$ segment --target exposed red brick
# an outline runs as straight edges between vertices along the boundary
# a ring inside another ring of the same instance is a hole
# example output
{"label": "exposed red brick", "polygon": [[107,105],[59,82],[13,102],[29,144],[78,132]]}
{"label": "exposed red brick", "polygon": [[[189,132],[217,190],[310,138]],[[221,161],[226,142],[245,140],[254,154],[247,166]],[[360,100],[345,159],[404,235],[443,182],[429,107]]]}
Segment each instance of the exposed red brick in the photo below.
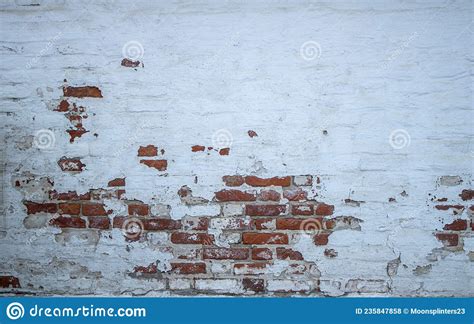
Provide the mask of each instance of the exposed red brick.
{"label": "exposed red brick", "polygon": [[280,193],[274,190],[262,190],[258,195],[258,199],[262,201],[280,201],[281,196]]}
{"label": "exposed red brick", "polygon": [[443,243],[447,246],[453,247],[458,245],[459,239],[458,234],[441,233],[437,233],[436,236],[438,240],[443,241]]}
{"label": "exposed red brick", "polygon": [[222,179],[226,186],[233,187],[235,187],[243,185],[245,181],[243,176],[237,175],[232,176],[226,175],[228,176],[223,176]]}
{"label": "exposed red brick", "polygon": [[463,201],[472,200],[474,197],[474,190],[468,189],[464,189],[459,196],[461,197]]}
{"label": "exposed red brick", "polygon": [[446,230],[459,231],[466,230],[467,228],[467,222],[466,220],[458,219],[456,220],[455,220],[450,224],[446,224],[443,229]]}
{"label": "exposed red brick", "polygon": [[70,105],[68,101],[67,100],[63,100],[59,103],[58,107],[53,111],[64,112],[68,112],[69,110]]}
{"label": "exposed red brick", "polygon": [[68,158],[64,156],[58,161],[58,164],[62,171],[77,172],[81,172],[86,165],[82,163],[80,159],[78,158]]}
{"label": "exposed red brick", "polygon": [[187,230],[204,231],[208,229],[209,225],[209,219],[205,217],[203,217],[196,219],[196,218],[185,220],[184,223],[183,227]]}
{"label": "exposed red brick", "polygon": [[62,214],[75,215],[79,215],[80,213],[81,205],[78,203],[61,203],[58,205],[59,209],[59,213]]}
{"label": "exposed red brick", "polygon": [[203,259],[210,259],[223,260],[227,259],[234,260],[246,260],[249,256],[249,249],[241,248],[204,248],[203,251]]}
{"label": "exposed red brick", "polygon": [[123,199],[126,192],[125,190],[121,189],[120,189],[116,191],[116,195],[117,199]]}
{"label": "exposed red brick", "polygon": [[108,213],[105,209],[103,204],[99,203],[96,204],[90,203],[86,204],[83,204],[82,209],[82,214],[85,216],[106,216],[109,214]]}
{"label": "exposed red brick", "polygon": [[254,137],[258,136],[258,135],[255,131],[251,130],[249,130],[248,133],[249,137],[253,138]]}
{"label": "exposed red brick", "polygon": [[300,188],[295,188],[297,189],[285,190],[283,193],[283,197],[289,200],[290,201],[299,201],[306,200],[307,198],[307,192],[303,190]]}
{"label": "exposed red brick", "polygon": [[128,211],[129,215],[147,216],[149,213],[149,206],[146,204],[132,204],[128,205]]}
{"label": "exposed red brick", "polygon": [[278,247],[276,251],[277,251],[277,258],[283,260],[289,259],[290,260],[304,260],[304,259],[301,253],[292,249],[282,247]]}
{"label": "exposed red brick", "polygon": [[131,67],[134,68],[139,66],[140,65],[140,61],[134,61],[127,58],[124,58],[121,62],[121,66],[127,67]]}
{"label": "exposed red brick", "polygon": [[229,155],[230,149],[231,148],[223,148],[219,150],[219,154],[222,155]]}
{"label": "exposed red brick", "polygon": [[179,232],[175,232],[171,234],[171,242],[177,244],[195,244],[212,245],[214,242],[214,235],[203,233],[189,233]]}
{"label": "exposed red brick", "polygon": [[84,86],[78,87],[66,86],[68,87],[63,87],[63,95],[66,97],[76,97],[81,98],[85,97],[102,98],[102,94],[100,89],[98,87],[92,86]]}
{"label": "exposed red brick", "polygon": [[109,229],[110,227],[110,221],[108,217],[104,217],[98,216],[100,217],[90,217],[88,218],[89,222],[89,228],[104,229]]}
{"label": "exposed red brick", "polygon": [[253,219],[252,222],[257,230],[263,230],[270,229],[274,229],[275,225],[275,219],[269,218],[256,218],[258,219]]}
{"label": "exposed red brick", "polygon": [[48,213],[56,213],[57,211],[57,204],[53,203],[38,203],[27,201],[26,201],[22,203],[26,206],[28,215],[37,213],[41,212]]}
{"label": "exposed red brick", "polygon": [[328,240],[330,233],[318,233],[320,234],[316,234],[313,238],[313,241],[315,245],[326,245],[328,244]]}
{"label": "exposed red brick", "polygon": [[136,266],[134,269],[134,273],[151,274],[156,274],[158,271],[156,263],[151,263],[150,265],[146,266]]}
{"label": "exposed red brick", "polygon": [[191,147],[192,152],[206,151],[205,150],[205,146],[199,145],[195,145]]}
{"label": "exposed red brick", "polygon": [[117,178],[108,182],[108,187],[121,187],[125,186],[125,178]]}
{"label": "exposed red brick", "polygon": [[463,210],[464,208],[464,206],[462,205],[436,205],[435,208],[439,210],[445,210],[454,209]]}
{"label": "exposed red brick", "polygon": [[242,240],[243,240],[243,244],[288,244],[288,237],[286,234],[280,233],[243,233]]}
{"label": "exposed red brick", "polygon": [[158,150],[156,146],[152,145],[149,145],[145,146],[140,146],[138,150],[138,156],[141,157],[153,157],[158,155]]}
{"label": "exposed red brick", "polygon": [[174,273],[179,274],[197,274],[206,273],[206,264],[204,263],[171,263],[172,270],[170,270]]}
{"label": "exposed red brick", "polygon": [[242,281],[243,288],[247,291],[252,291],[257,293],[262,292],[265,290],[264,280],[263,279],[243,278]]}
{"label": "exposed red brick", "polygon": [[252,259],[255,260],[271,260],[273,256],[273,254],[271,250],[267,248],[253,248],[252,251]]}
{"label": "exposed red brick", "polygon": [[149,167],[154,168],[160,171],[166,171],[167,169],[167,160],[140,160],[140,163],[144,164]]}
{"label": "exposed red brick", "polygon": [[222,190],[218,192],[215,193],[215,197],[217,201],[224,201],[222,202],[231,201],[253,201],[257,200],[255,194],[232,189],[230,190]]}
{"label": "exposed red brick", "polygon": [[316,208],[315,210],[315,214],[321,216],[327,216],[332,215],[334,210],[334,206],[323,203],[319,203]]}
{"label": "exposed red brick", "polygon": [[280,218],[276,220],[276,227],[277,229],[288,230],[303,230],[301,223],[306,220],[298,218],[297,218]]}
{"label": "exposed red brick", "polygon": [[314,214],[314,205],[306,204],[301,204],[299,205],[294,205],[293,204],[291,213],[294,215],[310,216]]}
{"label": "exposed red brick", "polygon": [[85,228],[86,226],[86,221],[79,217],[68,217],[60,216],[58,217],[50,220],[50,225],[59,227],[64,228]]}
{"label": "exposed red brick", "polygon": [[285,177],[261,178],[254,176],[248,176],[246,177],[245,178],[245,183],[251,186],[257,187],[274,186],[281,186],[286,187],[291,185],[291,177]]}
{"label": "exposed red brick", "polygon": [[73,143],[77,137],[78,138],[79,138],[86,133],[90,132],[81,127],[82,128],[74,129],[70,129],[66,130],[70,137],[70,143]]}
{"label": "exposed red brick", "polygon": [[21,288],[20,282],[18,278],[13,276],[11,276],[7,275],[9,276],[0,276],[0,288]]}
{"label": "exposed red brick", "polygon": [[234,272],[237,274],[259,274],[264,273],[266,268],[268,264],[260,262],[261,263],[252,263],[234,264]]}
{"label": "exposed red brick", "polygon": [[286,211],[286,205],[246,205],[245,208],[246,215],[253,216],[277,216],[285,213]]}
{"label": "exposed red brick", "polygon": [[91,198],[90,192],[88,192],[84,194],[78,195],[76,191],[70,191],[63,193],[58,193],[57,191],[53,190],[49,192],[49,195],[50,199],[55,200],[75,200],[73,201],[81,200],[90,200]]}

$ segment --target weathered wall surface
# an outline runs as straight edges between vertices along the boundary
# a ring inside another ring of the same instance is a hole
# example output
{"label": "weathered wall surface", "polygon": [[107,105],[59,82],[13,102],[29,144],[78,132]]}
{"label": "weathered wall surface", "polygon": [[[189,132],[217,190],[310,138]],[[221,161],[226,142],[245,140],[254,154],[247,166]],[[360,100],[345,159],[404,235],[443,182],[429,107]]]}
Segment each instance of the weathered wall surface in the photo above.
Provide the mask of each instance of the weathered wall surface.
{"label": "weathered wall surface", "polygon": [[46,295],[291,295],[340,296],[345,295],[472,296],[474,248],[472,85],[472,3],[468,1],[428,1],[416,4],[403,1],[338,1],[329,3],[302,1],[228,1],[125,1],[3,0],[0,5],[1,23],[2,207],[0,244],[0,292]]}

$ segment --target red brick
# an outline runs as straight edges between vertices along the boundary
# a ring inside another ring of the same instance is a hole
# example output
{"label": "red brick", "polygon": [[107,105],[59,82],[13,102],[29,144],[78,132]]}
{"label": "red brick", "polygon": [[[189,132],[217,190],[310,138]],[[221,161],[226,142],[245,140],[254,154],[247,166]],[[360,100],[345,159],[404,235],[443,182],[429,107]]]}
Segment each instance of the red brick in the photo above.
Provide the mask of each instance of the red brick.
{"label": "red brick", "polygon": [[158,155],[158,150],[156,146],[152,145],[149,145],[145,146],[140,146],[138,150],[138,156],[141,157],[153,157]]}
{"label": "red brick", "polygon": [[235,274],[245,274],[249,275],[256,274],[264,274],[268,264],[266,263],[245,263],[243,264],[234,264],[234,270]]}
{"label": "red brick", "polygon": [[124,58],[121,62],[121,66],[134,68],[139,66],[140,65],[140,61],[134,61],[127,58]]}
{"label": "red brick", "polygon": [[82,214],[85,216],[107,216],[108,214],[109,213],[105,210],[104,205],[99,203],[100,204],[83,204],[82,209]]}
{"label": "red brick", "polygon": [[285,177],[261,178],[254,176],[248,176],[246,177],[245,178],[245,183],[251,186],[256,187],[277,186],[281,186],[286,187],[291,185],[291,177]]}
{"label": "red brick", "polygon": [[443,241],[443,243],[447,246],[453,247],[458,245],[459,239],[458,234],[441,233],[437,233],[436,236],[438,240]]}
{"label": "red brick", "polygon": [[86,221],[79,217],[68,217],[60,216],[58,217],[50,220],[50,225],[59,227],[64,228],[85,228],[86,226]]}
{"label": "red brick", "polygon": [[59,209],[58,213],[62,214],[75,215],[79,215],[80,213],[81,205],[78,203],[60,203],[59,205],[58,203]]}
{"label": "red brick", "polygon": [[265,290],[264,280],[263,279],[243,278],[242,281],[242,283],[244,290],[248,291],[252,291],[257,293],[262,292]]}
{"label": "red brick", "polygon": [[243,233],[243,244],[288,244],[288,237],[286,234],[280,233]]}
{"label": "red brick", "polygon": [[152,168],[154,168],[160,171],[166,171],[167,169],[167,160],[140,160],[140,163],[144,164],[149,167]]}
{"label": "red brick", "polygon": [[196,152],[205,151],[205,146],[199,145],[195,145],[191,147],[192,152]]}
{"label": "red brick", "polygon": [[226,186],[233,187],[237,187],[243,185],[245,180],[244,181],[244,177],[237,175],[232,176],[226,175],[228,176],[223,176],[222,179]]}
{"label": "red brick", "polygon": [[464,189],[459,196],[460,196],[463,201],[472,200],[474,197],[474,190],[466,189]]}
{"label": "red brick", "polygon": [[102,98],[101,90],[97,87],[93,86],[82,86],[78,87],[66,86],[68,87],[63,87],[63,95],[66,97],[76,97],[81,98],[85,97]]}
{"label": "red brick", "polygon": [[0,288],[21,288],[20,282],[18,278],[17,277],[6,275],[8,276],[0,276]]}
{"label": "red brick", "polygon": [[466,230],[467,228],[467,222],[466,220],[458,219],[456,220],[455,220],[450,224],[446,224],[443,229],[446,230],[459,231]]}
{"label": "red brick", "polygon": [[290,260],[304,260],[304,259],[301,253],[292,249],[282,247],[278,247],[277,250],[277,258],[283,260],[289,259]]}
{"label": "red brick", "polygon": [[315,214],[321,216],[327,216],[332,215],[334,210],[334,206],[323,203],[319,203],[316,208],[315,210]]}
{"label": "red brick", "polygon": [[70,137],[70,143],[74,143],[75,139],[78,138],[82,137],[85,134],[89,132],[90,131],[88,131],[82,127],[75,129],[70,129],[66,130]]}
{"label": "red brick", "polygon": [[302,188],[296,188],[298,189],[285,190],[282,196],[290,201],[299,201],[306,200],[307,198],[307,192],[301,189]]}
{"label": "red brick", "polygon": [[84,168],[86,165],[82,163],[80,159],[78,158],[68,158],[63,156],[58,162],[57,162],[62,171],[73,172],[82,172]]}
{"label": "red brick", "polygon": [[88,218],[89,222],[89,228],[104,229],[109,229],[110,227],[110,221],[108,217],[102,217],[98,216],[100,217],[90,217]]}
{"label": "red brick", "polygon": [[70,191],[63,193],[58,193],[57,191],[53,190],[49,192],[49,195],[50,199],[55,200],[75,200],[73,201],[81,200],[90,200],[91,198],[90,192],[88,192],[84,194],[78,195],[76,191]]}
{"label": "red brick", "polygon": [[215,193],[215,197],[217,201],[221,201],[225,202],[230,201],[253,201],[257,200],[255,194],[232,189],[230,190],[222,190],[218,192]]}
{"label": "red brick", "polygon": [[255,260],[271,260],[273,256],[272,250],[271,250],[267,248],[253,248],[252,251],[252,259]]}
{"label": "red brick", "polygon": [[175,220],[167,218],[151,218],[153,219],[149,219],[143,220],[143,225],[145,230],[153,231],[162,230],[173,230],[180,229],[181,227],[181,223],[179,220]]}
{"label": "red brick", "polygon": [[225,156],[229,155],[230,151],[230,148],[223,148],[219,150],[219,154]]}
{"label": "red brick", "polygon": [[246,205],[245,211],[246,215],[253,216],[278,216],[285,213],[286,211],[286,205]]}
{"label": "red brick", "polygon": [[186,220],[183,222],[183,226],[186,230],[205,231],[208,229],[209,225],[209,219],[205,217],[200,217],[202,218],[194,218]]}
{"label": "red brick", "polygon": [[328,238],[330,234],[331,233],[319,233],[321,234],[317,234],[313,237],[313,241],[315,245],[327,245],[328,243]]}
{"label": "red brick", "polygon": [[309,216],[310,216],[314,214],[314,205],[305,204],[301,204],[299,205],[294,205],[293,204],[291,213],[294,215]]}
{"label": "red brick", "polygon": [[294,218],[280,218],[276,220],[276,227],[277,229],[286,230],[303,230],[301,223],[305,220],[304,219]]}
{"label": "red brick", "polygon": [[206,264],[204,263],[171,263],[172,271],[173,273],[180,274],[199,274],[206,273]]}
{"label": "red brick", "polygon": [[68,101],[67,100],[63,100],[59,103],[58,107],[53,111],[64,112],[68,112],[69,110],[70,105]]}
{"label": "red brick", "polygon": [[125,178],[117,178],[108,182],[108,187],[124,187],[125,185]]}
{"label": "red brick", "polygon": [[464,210],[464,206],[462,205],[436,205],[435,207],[436,209],[445,211],[450,209],[454,209],[456,213],[456,210],[460,210],[460,211]]}
{"label": "red brick", "polygon": [[179,232],[175,232],[171,234],[171,242],[177,244],[195,244],[212,245],[214,242],[214,236],[209,234],[203,233],[189,233]]}
{"label": "red brick", "polygon": [[26,202],[23,202],[27,209],[27,213],[28,215],[37,213],[41,212],[48,213],[56,213],[57,211],[57,204],[53,203],[37,203],[28,201],[24,201]]}
{"label": "red brick", "polygon": [[249,256],[249,249],[239,248],[204,248],[203,251],[203,259],[210,259],[223,260],[227,259],[234,260],[246,260]]}
{"label": "red brick", "polygon": [[129,215],[147,216],[149,213],[149,206],[146,204],[132,204],[128,205],[128,211]]}
{"label": "red brick", "polygon": [[149,264],[151,265],[145,266],[136,266],[134,269],[134,273],[150,274],[154,274],[158,273],[157,265],[154,263]]}
{"label": "red brick", "polygon": [[274,190],[262,190],[258,195],[258,199],[262,201],[280,201],[281,196],[280,193]]}

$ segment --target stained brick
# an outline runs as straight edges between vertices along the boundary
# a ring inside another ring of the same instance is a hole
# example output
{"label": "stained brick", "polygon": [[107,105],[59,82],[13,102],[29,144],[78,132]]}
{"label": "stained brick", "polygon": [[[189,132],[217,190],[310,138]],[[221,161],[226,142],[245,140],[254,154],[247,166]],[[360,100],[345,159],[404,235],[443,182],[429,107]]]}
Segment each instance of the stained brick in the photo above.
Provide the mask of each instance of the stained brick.
{"label": "stained brick", "polygon": [[280,193],[274,190],[262,190],[258,195],[258,200],[263,201],[280,201],[281,197]]}
{"label": "stained brick", "polygon": [[200,233],[189,233],[179,232],[175,232],[171,234],[171,242],[177,244],[195,244],[212,245],[214,242],[214,236],[210,234]]}
{"label": "stained brick", "polygon": [[242,283],[244,290],[248,291],[252,291],[256,293],[264,292],[265,288],[264,281],[263,279],[245,278],[243,278],[242,281]]}
{"label": "stained brick", "polygon": [[172,271],[173,273],[186,275],[187,274],[199,274],[206,273],[206,264],[204,263],[171,263]]}
{"label": "stained brick", "polygon": [[237,187],[243,185],[245,180],[243,176],[237,175],[232,176],[226,175],[228,176],[223,176],[222,179],[226,186],[233,187]]}
{"label": "stained brick", "polygon": [[204,248],[203,251],[203,259],[211,259],[222,260],[226,259],[237,260],[246,260],[249,256],[249,249],[239,248]]}
{"label": "stained brick", "polygon": [[252,251],[252,259],[255,260],[271,260],[273,256],[272,250],[271,250],[267,248],[253,248]]}
{"label": "stained brick", "polygon": [[243,233],[243,244],[288,244],[288,237],[286,234],[280,233]]}
{"label": "stained brick", "polygon": [[306,216],[310,216],[314,214],[314,205],[306,204],[301,204],[297,205],[293,205],[291,211],[292,214],[295,215]]}
{"label": "stained brick", "polygon": [[86,226],[86,221],[79,217],[68,217],[60,216],[58,217],[50,220],[50,225],[55,226],[63,228],[85,228]]}
{"label": "stained brick", "polygon": [[100,216],[96,217],[89,217],[88,219],[90,228],[103,229],[109,229],[110,227],[110,221],[108,217],[103,217]]}
{"label": "stained brick", "polygon": [[257,200],[255,194],[232,189],[230,190],[222,190],[218,192],[215,193],[215,197],[217,201],[227,202],[230,201],[253,201]]}
{"label": "stained brick", "polygon": [[253,216],[277,216],[285,213],[286,211],[286,205],[246,205],[246,210],[245,208],[246,215]]}

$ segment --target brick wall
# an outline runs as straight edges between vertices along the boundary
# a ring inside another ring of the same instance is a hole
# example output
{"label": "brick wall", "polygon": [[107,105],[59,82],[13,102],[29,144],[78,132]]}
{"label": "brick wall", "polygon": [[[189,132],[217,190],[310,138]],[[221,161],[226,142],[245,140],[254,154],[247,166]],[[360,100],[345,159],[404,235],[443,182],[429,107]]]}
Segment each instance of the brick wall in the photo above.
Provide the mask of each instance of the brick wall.
{"label": "brick wall", "polygon": [[357,296],[471,296],[472,268],[474,257],[474,213],[472,124],[470,71],[470,5],[468,1],[410,4],[394,1],[325,4],[304,2],[176,2],[159,4],[147,1],[92,2],[11,0],[0,5],[2,32],[0,51],[4,64],[1,80],[2,148],[2,195],[0,292],[4,294],[67,295],[108,295]]}

